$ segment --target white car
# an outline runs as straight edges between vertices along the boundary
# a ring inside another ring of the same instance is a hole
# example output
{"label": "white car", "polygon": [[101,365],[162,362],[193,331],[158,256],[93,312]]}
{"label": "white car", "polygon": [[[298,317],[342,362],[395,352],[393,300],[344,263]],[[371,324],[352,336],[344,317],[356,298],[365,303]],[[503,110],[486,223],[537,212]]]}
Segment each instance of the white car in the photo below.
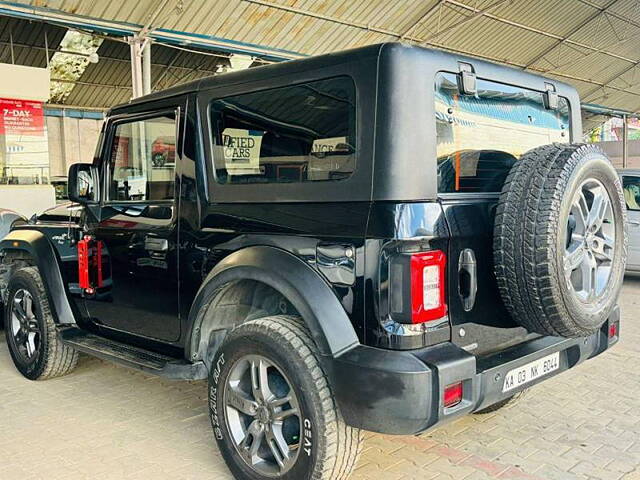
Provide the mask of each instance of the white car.
{"label": "white car", "polygon": [[628,252],[627,271],[640,273],[640,169],[625,169],[619,171],[622,180],[625,202],[627,207],[629,240]]}

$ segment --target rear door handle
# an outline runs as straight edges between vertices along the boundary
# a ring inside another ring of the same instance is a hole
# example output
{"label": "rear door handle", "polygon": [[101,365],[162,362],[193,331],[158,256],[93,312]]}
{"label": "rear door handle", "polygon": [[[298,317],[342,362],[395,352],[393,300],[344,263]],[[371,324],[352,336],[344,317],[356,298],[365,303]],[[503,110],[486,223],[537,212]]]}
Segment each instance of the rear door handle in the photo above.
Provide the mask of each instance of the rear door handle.
{"label": "rear door handle", "polygon": [[463,305],[463,309],[468,312],[472,310],[475,303],[478,285],[477,278],[477,264],[475,254],[472,249],[467,248],[460,252],[458,270],[458,291]]}
{"label": "rear door handle", "polygon": [[640,226],[640,221],[631,220],[630,219],[628,223],[633,226]]}

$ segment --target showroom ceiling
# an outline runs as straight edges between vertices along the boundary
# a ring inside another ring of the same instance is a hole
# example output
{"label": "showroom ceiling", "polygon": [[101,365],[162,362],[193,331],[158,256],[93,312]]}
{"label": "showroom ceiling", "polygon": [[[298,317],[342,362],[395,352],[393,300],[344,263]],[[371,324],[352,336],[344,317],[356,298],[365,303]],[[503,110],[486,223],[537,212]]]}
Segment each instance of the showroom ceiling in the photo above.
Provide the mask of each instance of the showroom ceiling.
{"label": "showroom ceiling", "polygon": [[[271,62],[388,41],[402,41],[476,56],[547,75],[572,84],[577,88],[584,102],[635,112],[640,110],[640,0],[278,0],[108,0],[17,0],[0,3],[0,14],[34,20],[43,19],[50,23],[121,37],[141,31],[154,39],[153,58],[155,87],[160,88],[216,72],[230,53],[245,53]],[[83,106],[107,106],[126,100],[130,94],[130,70],[127,65],[128,47],[123,43],[105,41],[99,49],[100,61],[87,68],[65,103]],[[196,53],[174,50],[176,46],[213,50],[221,55],[206,60]],[[172,48],[158,47],[157,43],[173,44]]]}

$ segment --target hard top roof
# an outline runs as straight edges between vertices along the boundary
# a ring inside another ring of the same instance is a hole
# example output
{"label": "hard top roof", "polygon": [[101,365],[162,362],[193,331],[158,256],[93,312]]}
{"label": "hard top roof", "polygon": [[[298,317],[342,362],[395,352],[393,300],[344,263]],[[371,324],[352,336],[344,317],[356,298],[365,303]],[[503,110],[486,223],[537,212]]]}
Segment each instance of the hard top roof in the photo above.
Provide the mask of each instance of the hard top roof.
{"label": "hard top roof", "polygon": [[[129,103],[116,106],[111,109],[109,115],[129,106],[138,105],[148,102],[208,89],[218,86],[245,83],[286,75],[293,75],[302,71],[320,69],[325,66],[329,66],[347,62],[364,61],[377,61],[383,58],[392,59],[395,55],[416,58],[426,58],[444,65],[454,62],[467,62],[472,64],[481,78],[484,72],[490,78],[515,85],[521,85],[542,90],[542,80],[554,84],[562,91],[575,93],[575,89],[568,84],[516,69],[511,67],[453,53],[397,42],[390,42],[300,59],[287,61],[208,77],[179,85],[171,88],[133,99]],[[406,55],[409,53],[418,55]]]}

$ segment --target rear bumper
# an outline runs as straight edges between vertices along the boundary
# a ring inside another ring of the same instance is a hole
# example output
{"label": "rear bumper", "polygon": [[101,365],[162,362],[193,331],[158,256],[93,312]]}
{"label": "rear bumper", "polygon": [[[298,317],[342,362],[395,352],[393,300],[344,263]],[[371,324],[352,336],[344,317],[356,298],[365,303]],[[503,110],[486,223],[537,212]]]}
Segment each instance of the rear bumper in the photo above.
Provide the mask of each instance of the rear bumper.
{"label": "rear bumper", "polygon": [[[391,434],[414,434],[480,409],[487,407],[522,390],[552,377],[602,353],[618,341],[618,335],[610,339],[608,335],[610,323],[617,323],[619,333],[619,310],[617,309],[597,333],[585,338],[569,339],[554,337],[541,337],[510,348],[499,353],[479,358],[451,343],[446,343],[412,352],[392,351],[360,346],[333,360],[329,367],[333,389],[342,414],[347,424],[375,432]],[[559,351],[559,369],[508,392],[502,392],[507,372]],[[442,403],[444,387],[463,381],[463,401],[450,408],[445,408]]]}

